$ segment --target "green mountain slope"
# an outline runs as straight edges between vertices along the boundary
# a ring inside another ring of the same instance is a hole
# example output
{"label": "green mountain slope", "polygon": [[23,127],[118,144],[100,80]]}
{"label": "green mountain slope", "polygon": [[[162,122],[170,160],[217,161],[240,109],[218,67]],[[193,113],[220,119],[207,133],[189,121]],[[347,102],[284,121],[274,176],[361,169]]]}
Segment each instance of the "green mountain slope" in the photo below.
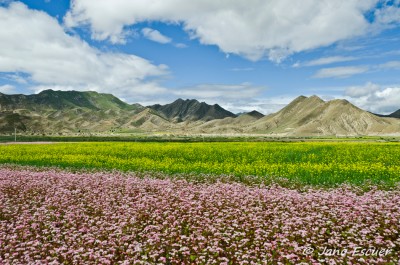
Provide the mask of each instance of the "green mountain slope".
{"label": "green mountain slope", "polygon": [[111,94],[104,94],[95,92],[61,91],[46,90],[37,94],[31,95],[10,95],[0,94],[0,132],[5,133],[13,131],[15,127],[20,130],[36,133],[45,132],[76,132],[88,130],[93,131],[104,131],[119,127],[130,117],[144,109],[143,107],[137,104],[131,105],[122,101]]}

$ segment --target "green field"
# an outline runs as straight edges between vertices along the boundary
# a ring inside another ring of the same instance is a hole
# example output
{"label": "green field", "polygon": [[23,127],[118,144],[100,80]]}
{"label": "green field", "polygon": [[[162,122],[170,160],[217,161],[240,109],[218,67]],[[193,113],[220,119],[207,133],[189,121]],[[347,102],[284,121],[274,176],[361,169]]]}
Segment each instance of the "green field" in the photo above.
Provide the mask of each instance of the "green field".
{"label": "green field", "polygon": [[181,175],[198,180],[208,180],[225,179],[243,182],[264,183],[278,182],[284,185],[310,185],[333,186],[345,183],[360,185],[376,185],[386,187],[392,187],[398,184],[400,179],[400,143],[392,143],[306,142],[284,143],[261,142],[257,143],[236,142],[224,143],[134,143],[105,142],[101,143],[74,143],[7,145],[0,146],[0,163],[37,166],[53,166],[80,170],[84,169],[133,171],[146,172],[150,171]]}

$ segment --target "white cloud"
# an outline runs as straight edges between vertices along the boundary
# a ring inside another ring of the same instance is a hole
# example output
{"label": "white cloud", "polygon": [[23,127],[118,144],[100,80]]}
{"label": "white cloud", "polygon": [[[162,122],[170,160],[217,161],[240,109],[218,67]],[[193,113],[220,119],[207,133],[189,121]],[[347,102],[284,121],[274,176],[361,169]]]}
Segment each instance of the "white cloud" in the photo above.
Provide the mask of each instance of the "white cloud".
{"label": "white cloud", "polygon": [[142,31],[143,36],[148,39],[152,41],[164,44],[169,43],[173,40],[172,39],[162,34],[157,30],[156,30],[149,28],[143,28]]}
{"label": "white cloud", "polygon": [[265,115],[267,115],[279,111],[292,101],[296,97],[288,97],[284,96],[282,97],[278,97],[260,98],[245,100],[241,100],[233,102],[222,102],[220,105],[224,108],[234,113],[249,112],[255,110]]}
{"label": "white cloud", "polygon": [[183,43],[177,43],[173,45],[178,48],[186,48],[189,46]]}
{"label": "white cloud", "polygon": [[261,99],[259,100],[242,101],[236,102],[225,102],[219,103],[223,108],[228,110],[235,114],[239,113],[248,112],[255,110],[265,115],[266,115],[277,112],[283,108],[287,105],[287,103],[283,103],[281,104],[272,102],[271,103],[269,99],[265,99],[263,102]]}
{"label": "white cloud", "polygon": [[236,99],[253,98],[259,95],[263,88],[254,86],[249,83],[245,83],[237,85],[211,84],[204,84],[193,87],[174,91],[173,93],[177,96],[182,97],[196,98],[205,99],[218,99],[229,100]]}
{"label": "white cloud", "polygon": [[339,67],[325,68],[318,70],[316,74],[312,77],[317,78],[345,78],[349,77],[353,75],[364,73],[368,71],[370,67],[364,66],[350,66],[346,67]]}
{"label": "white cloud", "polygon": [[255,110],[260,112],[266,115],[269,114],[274,113],[279,111],[295,99],[298,96],[285,95],[280,96],[260,97],[245,99],[239,99],[235,101],[226,102],[222,102],[220,105],[226,109],[227,109],[234,113],[249,112]]}
{"label": "white cloud", "polygon": [[15,87],[11,85],[8,84],[0,86],[0,93],[9,94],[10,94],[15,92]]}
{"label": "white cloud", "polygon": [[388,5],[381,9],[376,10],[375,13],[376,23],[383,26],[388,25],[400,23],[400,6],[399,8],[400,3],[397,1],[398,2],[393,4],[395,5]]}
{"label": "white cloud", "polygon": [[383,114],[389,114],[399,109],[400,109],[400,86],[396,86],[384,87],[370,82],[365,85],[358,87],[351,87],[345,90],[345,96],[352,102],[356,105],[363,109],[370,111],[374,113]]}
{"label": "white cloud", "polygon": [[367,96],[376,92],[380,90],[380,86],[376,84],[369,82],[362,86],[356,86],[350,87],[345,90],[345,96],[347,96],[355,98],[360,97]]}
{"label": "white cloud", "polygon": [[77,37],[66,34],[63,28],[58,24],[57,20],[42,12],[28,9],[23,3],[15,2],[6,7],[0,7],[0,19],[1,23],[0,32],[0,72],[14,72],[27,74],[31,83],[36,86],[32,89],[38,90],[46,88],[57,88],[63,90],[93,90],[110,93],[135,101],[135,96],[145,95],[165,90],[156,80],[167,73],[167,67],[163,65],[155,65],[140,57],[133,55],[118,53],[103,52],[92,47]]}
{"label": "white cloud", "polygon": [[338,41],[347,39],[366,34],[371,24],[364,18],[364,13],[373,9],[379,0],[338,0],[334,1],[308,0],[299,1],[285,0],[223,0],[219,1],[209,0],[155,0],[151,1],[145,0],[100,0],[96,1],[88,0],[72,0],[71,10],[67,13],[64,19],[66,27],[77,27],[83,25],[90,25],[93,39],[102,40],[108,39],[114,42],[121,42],[124,38],[124,27],[138,23],[149,21],[159,21],[169,23],[181,23],[192,39],[198,39],[202,44],[211,45],[216,45],[226,54],[232,53],[243,56],[251,60],[258,60],[265,57],[278,63],[290,54],[332,44]]}
{"label": "white cloud", "polygon": [[390,61],[379,65],[378,68],[381,69],[400,69],[400,61]]}
{"label": "white cloud", "polygon": [[344,56],[333,56],[329,57],[323,57],[315,60],[309,61],[302,63],[298,62],[293,65],[293,67],[298,67],[305,66],[309,67],[310,66],[315,66],[326,65],[341,62],[345,62],[352,61],[357,59],[356,57]]}
{"label": "white cloud", "polygon": [[[321,69],[316,72],[313,77],[316,78],[346,78],[357,74],[361,74],[373,70],[377,71],[387,69],[400,69],[400,61],[391,61],[377,65],[352,66],[324,68]],[[317,65],[321,62],[320,59],[313,61],[308,62]],[[299,67],[307,64],[295,63],[292,67]],[[348,58],[347,56],[343,58]],[[327,57],[330,58],[332,57]],[[353,57],[348,57],[351,58]]]}

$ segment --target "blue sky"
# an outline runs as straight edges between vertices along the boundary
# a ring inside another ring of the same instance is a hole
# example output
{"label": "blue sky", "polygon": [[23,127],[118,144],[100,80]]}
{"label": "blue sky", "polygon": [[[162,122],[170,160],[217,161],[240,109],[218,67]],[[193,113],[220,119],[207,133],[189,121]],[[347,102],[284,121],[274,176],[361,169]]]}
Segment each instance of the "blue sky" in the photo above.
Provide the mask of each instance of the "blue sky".
{"label": "blue sky", "polygon": [[41,0],[19,1],[0,0],[0,92],[31,94],[45,89],[66,90],[91,90],[113,94],[130,103],[138,102],[145,105],[157,103],[168,103],[178,98],[194,98],[211,104],[217,103],[234,112],[248,111],[255,109],[265,113],[277,111],[299,95],[318,95],[324,99],[345,98],[364,109],[380,113],[391,113],[400,108],[400,1],[370,0],[305,0],[297,3],[289,0],[219,0],[186,0],[76,0],[72,1],[56,0]]}

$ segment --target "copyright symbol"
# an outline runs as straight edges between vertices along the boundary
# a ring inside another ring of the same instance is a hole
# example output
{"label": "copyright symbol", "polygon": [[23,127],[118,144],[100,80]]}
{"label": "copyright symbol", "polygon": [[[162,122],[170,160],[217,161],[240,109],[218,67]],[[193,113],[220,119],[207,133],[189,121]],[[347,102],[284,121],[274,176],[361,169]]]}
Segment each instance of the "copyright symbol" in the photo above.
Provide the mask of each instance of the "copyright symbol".
{"label": "copyright symbol", "polygon": [[306,255],[310,255],[314,252],[314,248],[310,247],[305,247],[303,250],[303,254]]}

